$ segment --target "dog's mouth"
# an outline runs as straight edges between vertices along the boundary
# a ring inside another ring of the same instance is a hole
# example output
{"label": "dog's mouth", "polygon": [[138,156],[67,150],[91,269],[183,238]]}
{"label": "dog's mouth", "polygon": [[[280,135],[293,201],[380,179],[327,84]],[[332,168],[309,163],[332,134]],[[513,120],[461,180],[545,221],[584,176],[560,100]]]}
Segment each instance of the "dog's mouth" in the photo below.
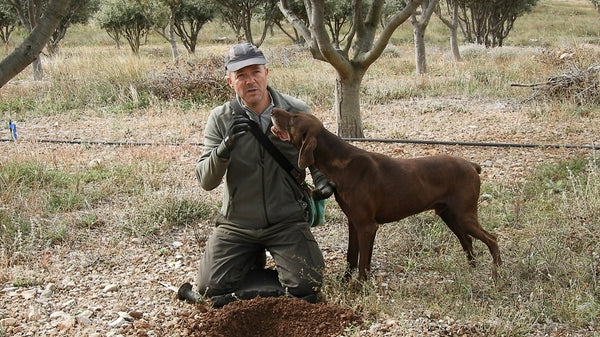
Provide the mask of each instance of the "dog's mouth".
{"label": "dog's mouth", "polygon": [[291,141],[291,136],[288,130],[289,124],[289,117],[286,111],[276,108],[275,107],[271,113],[271,120],[273,124],[271,128],[271,132],[277,136],[280,140],[285,141]]}
{"label": "dog's mouth", "polygon": [[279,139],[283,141],[290,141],[290,138],[289,133],[286,132],[277,127],[274,120],[273,121],[274,125],[271,128],[271,132],[277,136],[278,136]]}

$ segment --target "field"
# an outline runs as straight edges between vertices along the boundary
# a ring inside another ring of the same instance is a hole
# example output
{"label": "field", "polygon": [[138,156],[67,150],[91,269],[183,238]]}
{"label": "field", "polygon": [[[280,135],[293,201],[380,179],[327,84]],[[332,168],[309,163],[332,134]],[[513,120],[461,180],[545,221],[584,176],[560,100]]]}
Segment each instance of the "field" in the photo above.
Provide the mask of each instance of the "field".
{"label": "field", "polygon": [[[471,269],[457,239],[431,211],[380,227],[376,237],[371,280],[358,289],[339,281],[345,265],[347,221],[332,198],[327,204],[325,225],[313,229],[326,261],[326,281],[320,306],[344,312],[342,336],[600,336],[600,161],[598,154],[600,119],[599,85],[582,92],[560,91],[542,92],[540,87],[517,87],[510,84],[544,83],[558,76],[572,77],[600,64],[600,15],[588,1],[541,0],[533,12],[519,19],[503,48],[489,49],[471,45],[461,45],[462,62],[452,61],[446,29],[434,18],[426,36],[429,73],[416,77],[410,24],[404,24],[395,34],[386,52],[369,70],[363,82],[361,111],[367,139],[393,139],[399,142],[353,142],[359,147],[400,158],[450,153],[480,163],[483,168],[479,216],[483,227],[497,235],[504,263],[497,281],[491,279],[490,257],[484,244],[475,241],[478,266]],[[202,191],[193,173],[208,112],[223,99],[210,94],[202,99],[160,99],[148,90],[165,74],[215,70],[209,75],[224,82],[220,69],[206,66],[226,52],[228,43],[214,42],[228,30],[217,22],[204,28],[197,53],[173,66],[167,44],[152,35],[137,58],[125,49],[117,50],[105,34],[92,27],[76,27],[68,33],[59,58],[42,60],[46,81],[34,82],[29,68],[0,89],[1,140],[0,181],[0,336],[199,336],[217,321],[234,324],[241,314],[267,307],[236,308],[236,317],[224,308],[219,311],[178,301],[160,282],[177,286],[195,279],[196,265],[213,225],[211,220],[221,202],[221,189]],[[312,59],[308,51],[293,45],[277,30],[262,47],[270,61],[270,83],[276,88],[305,100],[330,131],[337,130],[332,105],[335,73],[329,65]],[[9,141],[7,120],[17,121],[19,140]],[[443,145],[438,142],[498,143],[494,146]],[[289,326],[305,324],[306,315],[291,315]],[[326,318],[314,316],[315,331]],[[0,55],[7,55],[13,46],[8,46]],[[311,330],[302,336],[320,335]],[[541,145],[521,147],[506,144]]]}

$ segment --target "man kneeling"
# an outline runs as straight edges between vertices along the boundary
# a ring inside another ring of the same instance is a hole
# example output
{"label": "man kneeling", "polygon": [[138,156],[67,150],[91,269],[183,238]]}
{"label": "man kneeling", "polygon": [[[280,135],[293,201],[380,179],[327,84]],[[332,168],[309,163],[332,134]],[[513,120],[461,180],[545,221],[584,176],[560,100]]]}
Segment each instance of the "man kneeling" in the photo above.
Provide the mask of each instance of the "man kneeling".
{"label": "man kneeling", "polygon": [[[310,112],[309,107],[304,102],[275,90],[267,85],[268,68],[263,53],[248,42],[232,46],[226,57],[227,82],[236,94],[236,98],[212,110],[204,130],[203,152],[196,166],[196,175],[203,189],[211,190],[219,186],[224,177],[224,189],[223,202],[213,233],[207,242],[205,252],[201,259],[196,281],[198,293],[211,298],[216,307],[238,297],[291,295],[314,302],[322,284],[324,264],[323,257],[308,223],[308,206],[304,200],[301,187],[263,147],[250,131],[250,123],[257,123],[270,140],[297,169],[298,152],[291,143],[282,141],[270,132],[271,122],[270,115],[274,106],[293,112]],[[311,171],[313,181],[324,198],[333,194],[332,187],[320,173]],[[265,251],[271,253],[277,271],[264,269]]]}

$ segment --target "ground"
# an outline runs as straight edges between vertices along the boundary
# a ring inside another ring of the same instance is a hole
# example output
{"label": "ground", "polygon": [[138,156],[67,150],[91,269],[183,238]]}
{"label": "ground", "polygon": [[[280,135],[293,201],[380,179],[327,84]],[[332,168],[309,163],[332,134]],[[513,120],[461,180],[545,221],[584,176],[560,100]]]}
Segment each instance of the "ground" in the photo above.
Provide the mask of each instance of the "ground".
{"label": "ground", "polygon": [[[177,228],[147,236],[121,235],[107,231],[106,223],[119,224],[128,212],[121,205],[111,204],[101,210],[104,223],[87,228],[71,241],[39,251],[39,256],[22,256],[22,262],[11,265],[0,273],[0,324],[9,336],[305,336],[337,336],[344,333],[354,336],[446,336],[485,335],[485,328],[477,323],[456,321],[451,317],[438,317],[428,312],[407,312],[369,322],[362,320],[360,307],[348,308],[336,305],[336,300],[325,297],[316,305],[289,298],[263,299],[233,303],[220,309],[178,301],[174,293],[160,283],[176,286],[194,280],[197,261],[202,252],[201,242],[210,234],[211,226],[208,221],[193,226]],[[42,160],[58,168],[93,165],[114,161],[129,162],[139,160],[158,159],[171,165],[166,176],[181,182],[176,186],[166,185],[162,193],[187,194],[201,193],[208,200],[219,201],[221,191],[202,192],[195,181],[193,166],[201,149],[195,143],[202,141],[202,126],[206,118],[206,111],[196,113],[116,116],[73,116],[53,115],[19,121],[19,142],[1,142],[2,153],[8,156]],[[365,137],[452,141],[583,145],[598,144],[599,119],[585,116],[536,117],[523,113],[521,103],[515,100],[457,98],[407,100],[370,108],[365,118]],[[589,149],[565,148],[453,146],[419,144],[355,142],[356,146],[398,157],[411,157],[443,153],[461,156],[479,163],[483,166],[482,181],[489,182],[518,181],[539,164],[575,156],[592,154]],[[184,143],[178,146],[116,146],[34,142],[41,139],[163,142],[175,139]],[[327,228],[317,228],[314,233],[323,249],[328,267],[344,264],[344,242],[327,241]],[[543,336],[570,335],[560,327],[544,326],[535,335]],[[333,117],[326,112],[316,112],[330,130],[334,130]],[[28,280],[36,280],[36,284],[17,285]],[[34,219],[42,227],[44,219]]]}

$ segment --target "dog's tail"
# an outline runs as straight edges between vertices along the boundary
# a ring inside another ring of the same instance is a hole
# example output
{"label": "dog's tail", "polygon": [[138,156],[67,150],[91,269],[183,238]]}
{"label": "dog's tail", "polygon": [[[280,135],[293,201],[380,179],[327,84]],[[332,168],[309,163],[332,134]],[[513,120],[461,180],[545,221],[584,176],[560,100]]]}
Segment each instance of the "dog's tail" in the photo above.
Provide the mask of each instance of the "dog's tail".
{"label": "dog's tail", "polygon": [[476,163],[472,162],[471,163],[471,164],[475,169],[478,174],[480,174],[482,171],[482,169],[480,165]]}

